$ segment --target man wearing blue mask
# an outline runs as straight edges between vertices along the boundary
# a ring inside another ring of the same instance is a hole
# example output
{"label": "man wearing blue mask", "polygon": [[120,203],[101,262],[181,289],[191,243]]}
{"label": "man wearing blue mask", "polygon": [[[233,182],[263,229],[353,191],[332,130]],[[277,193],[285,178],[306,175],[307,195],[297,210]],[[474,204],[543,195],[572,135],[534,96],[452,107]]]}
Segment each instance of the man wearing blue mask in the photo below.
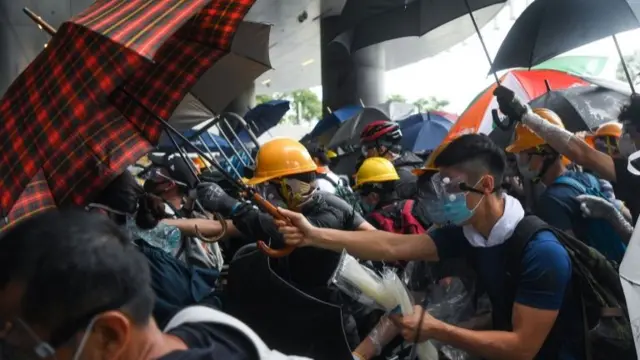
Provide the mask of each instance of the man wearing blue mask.
{"label": "man wearing blue mask", "polygon": [[[288,244],[309,245],[339,251],[344,249],[358,258],[370,260],[420,260],[435,261],[459,257],[468,257],[478,274],[478,280],[487,291],[493,306],[493,331],[468,330],[444,323],[425,313],[421,321],[421,308],[411,316],[396,320],[405,338],[412,342],[419,333],[419,340],[433,339],[466,351],[470,354],[489,359],[584,359],[584,341],[579,302],[571,292],[572,266],[568,253],[551,231],[545,230],[533,233],[522,246],[519,256],[511,256],[512,245],[518,242],[518,225],[526,216],[518,200],[500,191],[506,164],[504,152],[485,135],[472,134],[459,137],[443,149],[433,163],[440,171],[432,177],[433,190],[428,191],[421,200],[435,223],[448,224],[426,234],[404,235],[377,231],[364,234],[316,228],[309,224],[303,216],[283,210],[293,225],[280,222],[280,230]],[[517,274],[509,269],[517,269]]]}

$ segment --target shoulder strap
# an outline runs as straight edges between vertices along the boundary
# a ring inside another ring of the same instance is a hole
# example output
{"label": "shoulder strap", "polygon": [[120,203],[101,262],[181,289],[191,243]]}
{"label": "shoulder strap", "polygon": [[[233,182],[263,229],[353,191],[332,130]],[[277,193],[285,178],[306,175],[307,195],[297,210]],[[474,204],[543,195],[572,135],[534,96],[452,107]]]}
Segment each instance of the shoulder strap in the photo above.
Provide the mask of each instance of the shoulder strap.
{"label": "shoulder strap", "polygon": [[327,174],[323,173],[319,174],[317,174],[317,176],[328,181],[335,187],[339,187],[340,185],[339,183],[335,181],[332,177]]}
{"label": "shoulder strap", "polygon": [[507,268],[511,275],[517,277],[520,272],[520,265],[524,250],[536,233],[550,228],[548,224],[536,216],[532,215],[527,215],[518,223],[512,235],[507,242]]}
{"label": "shoulder strap", "polygon": [[566,176],[561,176],[555,180],[553,184],[563,185],[571,187],[578,190],[578,191],[582,193],[586,193],[587,191],[587,187],[576,179]]}

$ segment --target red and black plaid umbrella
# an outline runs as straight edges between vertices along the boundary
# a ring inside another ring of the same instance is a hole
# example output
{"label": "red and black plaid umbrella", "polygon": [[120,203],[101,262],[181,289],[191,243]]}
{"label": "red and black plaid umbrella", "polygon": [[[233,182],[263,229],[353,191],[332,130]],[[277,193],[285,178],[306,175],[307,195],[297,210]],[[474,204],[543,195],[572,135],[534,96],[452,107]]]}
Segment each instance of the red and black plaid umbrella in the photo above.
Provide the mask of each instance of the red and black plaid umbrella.
{"label": "red and black plaid umbrella", "polygon": [[[151,149],[158,141],[163,126],[155,117],[168,118],[187,92],[205,71],[230,50],[231,42],[237,27],[255,0],[178,0],[168,1],[146,0],[100,0],[79,15],[62,25],[45,49],[14,82],[0,102],[0,175],[0,209],[2,217],[17,221],[32,213],[42,199],[51,198],[56,205],[84,204],[127,167]],[[26,189],[32,192],[18,200]]]}

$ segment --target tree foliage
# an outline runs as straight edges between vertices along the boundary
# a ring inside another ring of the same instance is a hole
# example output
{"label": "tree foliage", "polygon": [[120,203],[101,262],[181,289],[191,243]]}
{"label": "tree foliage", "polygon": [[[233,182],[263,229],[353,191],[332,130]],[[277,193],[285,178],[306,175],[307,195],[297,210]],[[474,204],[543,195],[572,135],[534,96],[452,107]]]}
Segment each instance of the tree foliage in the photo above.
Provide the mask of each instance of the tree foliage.
{"label": "tree foliage", "polygon": [[305,89],[284,93],[275,93],[271,95],[266,95],[262,94],[256,96],[256,103],[259,104],[274,100],[287,100],[291,102],[291,109],[285,116],[283,122],[295,124],[300,124],[304,122],[310,122],[319,119],[322,115],[322,103],[318,96],[313,91]]}
{"label": "tree foliage", "polygon": [[[640,51],[636,51],[631,55],[627,55],[623,57],[629,71],[630,76],[633,83],[635,83],[639,80],[640,70]],[[619,62],[616,71],[616,78],[621,81],[628,82],[627,78],[625,74],[622,62]]]}
{"label": "tree foliage", "polygon": [[[440,99],[434,96],[430,96],[425,98],[419,98],[412,102],[411,103],[417,108],[419,112],[424,112],[442,110],[451,103],[448,100]],[[410,103],[404,96],[397,94],[392,94],[386,99],[389,101],[405,103]]]}

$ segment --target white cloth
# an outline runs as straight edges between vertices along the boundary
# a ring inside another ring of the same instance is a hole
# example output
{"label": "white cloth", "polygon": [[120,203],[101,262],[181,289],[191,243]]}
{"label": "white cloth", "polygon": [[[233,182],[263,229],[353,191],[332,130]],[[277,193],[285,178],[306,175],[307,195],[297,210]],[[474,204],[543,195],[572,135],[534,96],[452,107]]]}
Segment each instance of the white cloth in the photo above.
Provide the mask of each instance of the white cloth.
{"label": "white cloth", "polygon": [[503,194],[503,198],[505,201],[504,212],[501,218],[496,223],[492,229],[488,238],[488,240],[470,225],[463,225],[463,232],[468,242],[474,247],[493,247],[503,244],[507,239],[511,237],[518,223],[524,218],[525,214],[524,210],[520,202],[515,198],[507,194]]}
{"label": "white cloth", "polygon": [[323,175],[329,179],[326,179],[320,176],[317,177],[315,182],[316,184],[316,188],[322,191],[332,193],[330,194],[335,194],[336,190],[336,184],[340,184],[341,180],[336,174],[331,171]]}
{"label": "white cloth", "polygon": [[640,355],[640,263],[638,260],[640,257],[640,218],[637,222],[619,269],[619,274],[621,282],[628,308],[635,345],[636,351]]}
{"label": "white cloth", "polygon": [[234,329],[244,334],[254,345],[259,355],[261,360],[312,360],[306,357],[292,356],[285,355],[275,350],[269,349],[266,344],[262,341],[258,335],[245,324],[239,320],[226,314],[208,307],[202,306],[193,306],[184,309],[177,313],[170,321],[164,330],[166,332],[176,328],[185,323],[196,323],[207,322],[225,325]]}

